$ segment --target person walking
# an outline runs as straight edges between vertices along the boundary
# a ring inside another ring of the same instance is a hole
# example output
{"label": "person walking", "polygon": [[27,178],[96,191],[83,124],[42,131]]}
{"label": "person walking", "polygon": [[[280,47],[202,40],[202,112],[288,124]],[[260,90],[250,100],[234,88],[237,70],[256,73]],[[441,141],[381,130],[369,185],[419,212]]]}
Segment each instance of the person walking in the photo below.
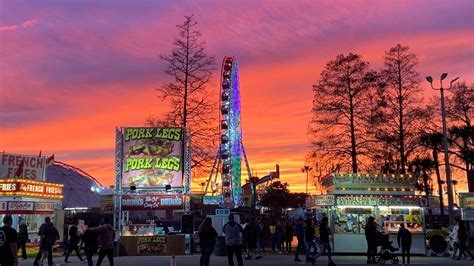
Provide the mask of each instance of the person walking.
{"label": "person walking", "polygon": [[368,221],[365,226],[365,235],[367,243],[368,248],[367,249],[367,264],[374,264],[375,262],[375,257],[377,253],[377,231],[376,229],[375,218],[371,216],[368,219]]}
{"label": "person walking", "polygon": [[228,218],[229,222],[224,225],[223,230],[225,236],[226,248],[228,260],[228,266],[234,266],[233,257],[234,252],[236,254],[238,266],[243,266],[242,251],[241,240],[240,236],[243,230],[239,224],[234,221],[234,215],[230,214]]}
{"label": "person walking", "polygon": [[53,265],[52,249],[55,241],[59,239],[59,234],[54,226],[51,222],[51,217],[45,217],[45,222],[40,227],[38,234],[40,237],[40,249],[34,260],[34,265],[39,265],[41,259],[41,265],[46,256],[47,257],[49,266]]}
{"label": "person walking", "polygon": [[[311,262],[310,257],[315,255],[317,253],[317,249],[316,245],[314,241],[315,235],[315,228],[313,224],[313,222],[311,218],[306,219],[306,224],[304,230],[304,235],[306,247],[306,262]],[[310,251],[313,250],[313,252]]]}
{"label": "person walking", "polygon": [[256,248],[257,248],[257,227],[255,223],[255,219],[254,218],[247,220],[247,224],[243,231],[243,235],[246,243],[247,245],[247,253],[245,259],[249,260],[252,259],[253,254],[257,260],[262,258],[262,256],[258,255]]}
{"label": "person walking", "polygon": [[279,253],[281,255],[284,249],[284,242],[285,234],[284,230],[285,230],[284,224],[280,219],[277,223],[276,231],[277,239],[277,245]]}
{"label": "person walking", "polygon": [[257,228],[257,251],[260,252],[265,252],[264,243],[265,245],[265,232],[266,234],[265,227],[266,229],[265,224],[262,220],[260,216],[259,218],[258,216],[256,224]]}
{"label": "person walking", "polygon": [[297,238],[298,243],[296,249],[295,255],[295,259],[293,259],[297,262],[299,262],[301,261],[298,256],[300,251],[304,250],[305,242],[304,235],[304,231],[303,218],[299,218],[298,221],[298,222],[295,226],[295,234]]}
{"label": "person walking", "polygon": [[293,225],[290,220],[286,220],[285,223],[285,228],[284,247],[285,249],[288,253],[289,255],[291,252],[291,245],[293,238]]}
{"label": "person walking", "polygon": [[98,236],[99,236],[98,232],[94,231],[93,228],[95,224],[89,222],[88,227],[84,233],[83,237],[84,249],[88,265],[89,266],[93,266],[93,262],[92,258],[94,254],[97,250],[97,246]]}
{"label": "person walking", "polygon": [[218,234],[212,225],[212,220],[210,217],[206,217],[203,221],[199,227],[199,244],[201,249],[200,266],[209,266],[210,262],[210,258],[214,249],[214,248]]}
{"label": "person walking", "polygon": [[12,217],[9,215],[5,215],[3,218],[3,225],[0,229],[0,266],[18,266],[18,257],[17,242],[18,240],[17,231],[11,227],[12,225]]}
{"label": "person walking", "polygon": [[73,249],[76,253],[81,262],[84,260],[81,255],[79,250],[79,246],[78,245],[80,241],[77,224],[78,226],[78,221],[76,220],[73,225],[69,228],[69,247],[64,260],[65,263],[71,263],[68,261],[69,255],[72,253]]}
{"label": "person walking", "polygon": [[271,241],[272,243],[272,250],[275,254],[276,251],[277,243],[278,240],[277,235],[277,227],[275,219],[274,221],[273,219],[269,227]]}
{"label": "person walking", "polygon": [[471,260],[474,260],[474,256],[473,255],[466,247],[466,243],[468,239],[467,233],[467,229],[465,225],[464,221],[460,220],[459,222],[458,233],[457,232],[459,247],[459,254],[457,259],[456,257],[456,260],[460,260],[462,255],[466,252],[467,253],[471,256]]}
{"label": "person walking", "polygon": [[320,239],[321,251],[320,253],[311,258],[312,265],[314,266],[315,264],[315,260],[324,253],[326,253],[328,257],[328,264],[331,265],[335,265],[335,264],[332,259],[331,254],[332,254],[331,249],[330,240],[329,242],[329,237],[331,234],[328,223],[328,217],[323,217],[319,228]]}
{"label": "person walking", "polygon": [[456,255],[459,248],[458,236],[459,226],[459,220],[460,220],[457,216],[454,220],[454,224],[449,236],[450,241],[453,248],[453,252],[452,257],[454,259]]}
{"label": "person walking", "polygon": [[402,258],[402,263],[405,264],[405,255],[407,258],[407,264],[410,264],[410,252],[412,241],[412,234],[409,230],[405,228],[405,224],[401,223],[397,238],[397,239],[399,250],[401,246]]}
{"label": "person walking", "polygon": [[28,240],[29,236],[28,235],[28,231],[27,227],[26,220],[22,219],[20,223],[18,235],[18,249],[21,249],[22,257],[23,260],[26,260],[27,258],[26,248],[26,244]]}
{"label": "person walking", "polygon": [[114,232],[112,226],[110,225],[107,216],[102,219],[101,225],[93,230],[99,233],[100,239],[99,243],[101,247],[99,253],[99,255],[98,260],[96,265],[98,266],[102,265],[100,264],[106,255],[109,261],[109,265],[112,266],[114,265],[113,254],[113,247]]}

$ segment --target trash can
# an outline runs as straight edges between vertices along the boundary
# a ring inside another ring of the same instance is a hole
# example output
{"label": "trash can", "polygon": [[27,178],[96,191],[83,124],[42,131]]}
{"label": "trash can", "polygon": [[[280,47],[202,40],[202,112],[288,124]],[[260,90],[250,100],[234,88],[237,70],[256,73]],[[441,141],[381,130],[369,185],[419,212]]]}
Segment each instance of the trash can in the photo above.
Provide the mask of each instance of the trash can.
{"label": "trash can", "polygon": [[214,250],[214,255],[217,256],[226,256],[226,250],[225,237],[223,236],[218,236],[216,242]]}

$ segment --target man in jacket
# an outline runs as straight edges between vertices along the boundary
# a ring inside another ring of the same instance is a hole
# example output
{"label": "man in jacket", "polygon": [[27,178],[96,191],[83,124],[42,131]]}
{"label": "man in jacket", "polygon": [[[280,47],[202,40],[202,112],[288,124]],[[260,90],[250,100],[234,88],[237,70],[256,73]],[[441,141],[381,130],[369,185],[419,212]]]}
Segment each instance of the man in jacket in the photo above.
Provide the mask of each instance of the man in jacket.
{"label": "man in jacket", "polygon": [[305,245],[304,234],[305,236],[304,231],[303,218],[299,218],[298,221],[298,222],[295,226],[295,234],[297,238],[298,242],[298,244],[296,248],[295,259],[296,262],[300,262],[301,261],[298,256],[300,250],[304,250]]}
{"label": "man in jacket", "polygon": [[229,222],[224,225],[223,229],[224,235],[225,233],[226,249],[228,258],[228,262],[229,266],[234,266],[233,257],[234,252],[236,254],[238,266],[243,266],[242,252],[241,239],[241,234],[243,230],[239,224],[234,221],[234,215],[230,214],[228,218]]}
{"label": "man in jacket", "polygon": [[0,265],[11,266],[18,266],[17,245],[17,234],[16,230],[11,227],[12,223],[12,218],[10,215],[6,215],[3,219],[3,225],[0,229]]}
{"label": "man in jacket", "polygon": [[99,227],[92,229],[95,231],[99,233],[100,239],[100,245],[101,247],[99,253],[99,257],[97,262],[97,266],[100,266],[103,259],[104,259],[106,255],[109,261],[109,265],[112,266],[114,265],[113,254],[113,247],[114,232],[112,227],[108,222],[107,216],[102,219],[101,225]]}
{"label": "man in jacket", "polygon": [[52,250],[54,244],[57,239],[57,230],[51,222],[50,217],[45,217],[45,223],[42,224],[39,230],[40,242],[40,249],[34,260],[34,265],[39,265],[40,259],[44,259],[43,254],[47,256],[48,260],[48,265],[51,266],[53,265]]}
{"label": "man in jacket", "polygon": [[27,227],[26,220],[22,219],[20,223],[18,235],[18,245],[19,243],[18,249],[21,249],[22,253],[22,257],[24,261],[25,260],[27,259],[26,247],[26,244],[28,240],[29,236],[28,235],[28,231]]}
{"label": "man in jacket", "polygon": [[402,255],[402,263],[405,264],[405,255],[407,258],[407,264],[410,264],[410,250],[412,242],[412,235],[410,231],[405,228],[405,224],[401,223],[397,238],[397,240],[399,248],[401,247]]}

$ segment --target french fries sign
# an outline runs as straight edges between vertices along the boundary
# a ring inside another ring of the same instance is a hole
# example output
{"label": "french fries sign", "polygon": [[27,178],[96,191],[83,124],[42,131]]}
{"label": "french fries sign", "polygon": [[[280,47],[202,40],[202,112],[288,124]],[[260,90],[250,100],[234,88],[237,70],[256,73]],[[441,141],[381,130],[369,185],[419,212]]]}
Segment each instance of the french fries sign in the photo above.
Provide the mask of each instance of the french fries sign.
{"label": "french fries sign", "polygon": [[182,172],[181,170],[182,164],[181,160],[182,156],[182,129],[170,127],[142,127],[138,128],[125,128],[123,132],[123,156],[122,160],[123,164],[122,186],[151,187],[161,187],[167,185],[178,187],[182,186]]}

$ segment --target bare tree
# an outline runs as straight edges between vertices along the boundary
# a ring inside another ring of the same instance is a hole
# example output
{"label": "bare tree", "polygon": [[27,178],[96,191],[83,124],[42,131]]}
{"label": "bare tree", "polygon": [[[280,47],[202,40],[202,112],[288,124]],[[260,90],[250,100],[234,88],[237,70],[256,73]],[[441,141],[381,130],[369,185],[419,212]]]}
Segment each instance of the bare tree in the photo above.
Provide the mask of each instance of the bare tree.
{"label": "bare tree", "polygon": [[215,58],[208,55],[205,51],[205,43],[200,40],[201,34],[196,28],[197,23],[192,16],[185,16],[184,24],[177,25],[178,31],[178,37],[174,38],[172,51],[168,54],[163,54],[159,57],[167,63],[167,67],[164,71],[172,80],[157,88],[161,98],[168,101],[172,110],[160,118],[149,118],[148,123],[154,125],[170,125],[183,127],[191,137],[192,149],[192,162],[193,170],[203,170],[213,159],[217,143],[217,125],[214,113],[218,110],[217,103],[209,91],[207,87],[211,82],[212,74],[215,69]]}
{"label": "bare tree", "polygon": [[363,60],[360,55],[350,53],[346,56],[342,54],[327,63],[320,76],[319,82],[313,86],[314,95],[313,106],[313,118],[310,124],[309,133],[313,139],[314,152],[320,159],[339,163],[343,167],[350,164],[352,172],[357,173],[361,162],[360,155],[367,154],[369,140],[365,138],[369,115],[367,111],[371,109],[372,100],[371,90],[374,86],[376,79],[376,74],[369,70],[369,63]]}
{"label": "bare tree", "polygon": [[415,153],[416,149],[420,146],[418,137],[422,131],[426,122],[429,113],[427,108],[423,108],[421,94],[421,89],[419,86],[420,79],[419,74],[415,69],[418,62],[416,55],[410,51],[408,46],[398,44],[385,52],[384,61],[384,67],[381,71],[381,78],[384,84],[379,95],[381,118],[378,122],[375,138],[383,144],[385,150],[390,156],[394,156],[393,160],[396,165],[396,171],[405,174],[407,165],[409,157]]}

